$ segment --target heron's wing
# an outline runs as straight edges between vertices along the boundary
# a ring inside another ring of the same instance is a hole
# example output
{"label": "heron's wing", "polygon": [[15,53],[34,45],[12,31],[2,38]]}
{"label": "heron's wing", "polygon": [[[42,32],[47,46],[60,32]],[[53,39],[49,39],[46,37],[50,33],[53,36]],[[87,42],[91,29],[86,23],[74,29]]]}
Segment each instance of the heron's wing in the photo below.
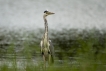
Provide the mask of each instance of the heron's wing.
{"label": "heron's wing", "polygon": [[54,47],[50,39],[49,42],[49,47],[51,55],[54,57]]}
{"label": "heron's wing", "polygon": [[49,61],[51,62],[49,63],[54,63],[54,47],[50,39],[49,42],[49,46],[50,52],[51,54],[49,59],[51,59]]}

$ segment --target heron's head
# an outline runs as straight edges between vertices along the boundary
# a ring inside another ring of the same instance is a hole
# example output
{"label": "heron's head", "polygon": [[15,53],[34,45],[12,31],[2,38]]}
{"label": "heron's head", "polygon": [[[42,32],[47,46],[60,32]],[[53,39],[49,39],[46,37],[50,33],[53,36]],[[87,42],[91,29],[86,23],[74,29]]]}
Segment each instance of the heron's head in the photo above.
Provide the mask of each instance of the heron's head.
{"label": "heron's head", "polygon": [[55,14],[55,13],[47,11],[47,10],[44,11],[44,15],[46,18],[46,16]]}

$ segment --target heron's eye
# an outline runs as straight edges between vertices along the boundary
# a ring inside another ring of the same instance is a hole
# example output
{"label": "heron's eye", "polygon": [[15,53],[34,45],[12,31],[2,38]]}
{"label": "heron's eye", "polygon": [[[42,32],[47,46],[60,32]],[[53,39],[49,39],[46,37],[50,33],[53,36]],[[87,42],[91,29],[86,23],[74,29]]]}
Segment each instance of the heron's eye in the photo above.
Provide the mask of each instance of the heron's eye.
{"label": "heron's eye", "polygon": [[47,11],[47,10],[43,12],[45,13],[49,11]]}

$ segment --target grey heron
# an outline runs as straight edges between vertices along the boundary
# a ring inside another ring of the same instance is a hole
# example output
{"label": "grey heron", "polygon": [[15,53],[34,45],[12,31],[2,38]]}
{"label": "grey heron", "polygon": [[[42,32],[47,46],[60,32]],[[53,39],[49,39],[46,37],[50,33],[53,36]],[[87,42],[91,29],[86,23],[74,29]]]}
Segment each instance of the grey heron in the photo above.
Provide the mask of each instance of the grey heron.
{"label": "grey heron", "polygon": [[44,61],[45,66],[46,68],[46,63],[48,60],[49,65],[50,64],[54,62],[54,48],[52,44],[51,40],[49,40],[48,33],[48,23],[46,18],[47,16],[55,14],[56,13],[50,12],[46,10],[45,12],[44,10],[43,20],[44,18],[45,31],[42,39],[40,43],[41,51]]}

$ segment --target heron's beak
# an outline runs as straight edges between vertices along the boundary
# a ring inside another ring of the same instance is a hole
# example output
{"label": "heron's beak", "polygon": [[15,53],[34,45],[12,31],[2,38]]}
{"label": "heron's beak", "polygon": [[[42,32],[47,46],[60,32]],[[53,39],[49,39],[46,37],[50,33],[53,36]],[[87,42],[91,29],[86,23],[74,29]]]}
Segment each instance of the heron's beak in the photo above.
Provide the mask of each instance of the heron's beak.
{"label": "heron's beak", "polygon": [[56,13],[51,12],[47,12],[48,15],[52,15]]}

